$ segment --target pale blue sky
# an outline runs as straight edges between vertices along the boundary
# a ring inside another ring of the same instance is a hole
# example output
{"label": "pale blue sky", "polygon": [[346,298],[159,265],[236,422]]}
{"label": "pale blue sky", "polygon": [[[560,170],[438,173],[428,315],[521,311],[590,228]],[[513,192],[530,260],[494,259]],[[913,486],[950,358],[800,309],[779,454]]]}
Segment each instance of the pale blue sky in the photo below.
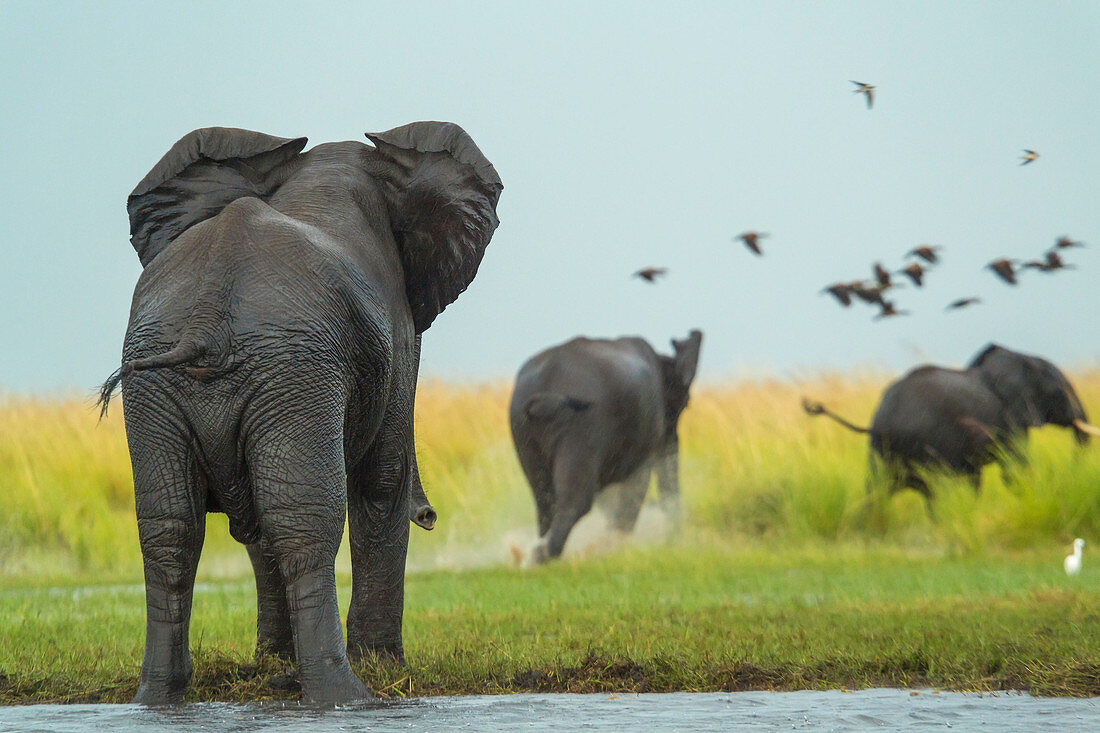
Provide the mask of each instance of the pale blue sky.
{"label": "pale blue sky", "polygon": [[[707,332],[700,374],[709,379],[750,371],[786,376],[812,370],[870,365],[898,371],[920,359],[959,364],[989,339],[1046,355],[1066,365],[1095,363],[1100,353],[1096,284],[1100,269],[1100,83],[1100,3],[885,3],[451,3],[0,3],[0,351],[0,392],[89,389],[116,367],[132,289],[141,267],[128,242],[125,196],[176,139],[195,127],[224,124],[325,143],[426,118],[456,121],[470,133],[504,178],[499,229],[472,286],[427,333],[423,374],[468,379],[510,377],[529,354],[574,335],[642,334],[659,346],[697,326]],[[923,291],[899,291],[898,303],[914,315],[874,324],[871,309],[842,310],[817,292],[830,281],[865,276],[876,258],[897,267],[905,250],[924,242],[944,245],[945,261]],[[1029,272],[1016,290],[1004,286],[980,266],[997,255],[1035,256],[1065,232],[1092,245],[1071,254],[1080,269],[1050,276]],[[750,227],[769,232],[766,258],[756,259],[730,237]],[[645,265],[668,266],[672,274],[655,287],[628,277]],[[876,107],[869,113],[848,79],[877,84]],[[942,306],[966,294],[981,296],[983,305],[948,316]],[[1042,153],[1035,165],[1017,166],[1023,147]]]}

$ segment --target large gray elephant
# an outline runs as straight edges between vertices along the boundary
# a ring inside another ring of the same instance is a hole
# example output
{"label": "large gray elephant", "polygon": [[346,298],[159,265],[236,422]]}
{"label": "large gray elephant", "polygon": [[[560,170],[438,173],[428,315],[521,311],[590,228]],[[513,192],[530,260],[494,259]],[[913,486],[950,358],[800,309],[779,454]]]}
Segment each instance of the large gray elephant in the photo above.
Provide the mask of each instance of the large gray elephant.
{"label": "large gray elephant", "polygon": [[[234,538],[248,546],[257,577],[259,647],[296,658],[305,699],[322,703],[370,696],[347,659],[375,651],[401,659],[404,572],[410,515],[424,509],[413,445],[413,407],[421,333],[471,282],[498,222],[495,209],[503,185],[493,167],[462,128],[449,123],[419,122],[368,136],[373,146],[353,141],[322,144],[302,153],[306,138],[285,139],[240,129],[204,127],[181,138],[141,181],[128,199],[131,239],[144,268],[136,285],[120,370],[103,386],[103,407],[121,379],[146,585],[148,625],[137,703],[179,702],[191,677],[188,634],[193,585],[208,511],[225,512]],[[354,576],[345,647],[338,611],[333,564],[347,516]]]}
{"label": "large gray elephant", "polygon": [[940,468],[966,475],[977,489],[980,484],[980,472],[983,465],[1009,457],[1023,461],[1022,449],[1029,429],[1047,424],[1071,427],[1080,444],[1098,429],[1088,424],[1086,412],[1068,379],[1049,361],[992,344],[982,349],[964,370],[927,365],[918,367],[887,387],[869,428],[859,427],[831,412],[818,402],[803,400],[804,410],[813,415],[824,414],[855,431],[869,434],[872,453],[882,459],[891,491],[910,486],[930,498],[929,488],[920,474],[920,468]]}
{"label": "large gray elephant", "polygon": [[650,482],[651,473],[656,470],[662,505],[677,523],[679,519],[678,421],[689,400],[689,390],[697,369],[702,333],[694,329],[684,341],[673,340],[674,355],[660,355],[644,340],[635,336],[609,340],[576,338],[535,355],[520,368],[510,405],[510,425],[519,460],[534,494],[540,539],[532,558],[540,563],[559,556],[575,523],[590,510],[597,496],[616,530],[632,531]]}

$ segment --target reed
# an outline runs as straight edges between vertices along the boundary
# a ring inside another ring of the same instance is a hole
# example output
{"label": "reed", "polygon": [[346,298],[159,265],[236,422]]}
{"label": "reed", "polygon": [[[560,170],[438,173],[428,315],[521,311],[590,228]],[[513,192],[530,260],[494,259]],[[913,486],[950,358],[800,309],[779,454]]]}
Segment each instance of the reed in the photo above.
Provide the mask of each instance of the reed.
{"label": "reed", "polygon": [[[887,379],[879,375],[848,376],[827,374],[794,381],[756,380],[698,386],[681,423],[681,465],[686,537],[707,537],[734,544],[826,545],[843,541],[886,543],[911,551],[963,554],[1067,542],[1076,536],[1100,539],[1100,444],[1078,450],[1067,431],[1051,427],[1032,432],[1030,464],[1007,484],[994,465],[985,470],[981,495],[951,477],[935,477],[935,517],[930,516],[920,496],[908,491],[868,507],[866,439],[825,420],[808,418],[799,407],[803,393],[822,400],[855,422],[868,422]],[[140,579],[141,566],[133,510],[132,484],[120,409],[100,423],[88,400],[8,396],[0,401],[0,480],[7,508],[0,516],[0,577],[6,583],[47,582],[50,578],[87,575],[118,580]],[[436,530],[428,534],[414,527],[409,566],[414,569],[466,567],[508,563],[514,546],[525,552],[535,538],[533,501],[513,451],[507,422],[508,384],[459,385],[428,380],[418,391],[416,429],[419,463],[425,486],[441,517]],[[237,577],[248,572],[245,553],[229,536],[223,516],[211,516],[202,565],[208,577]],[[566,550],[574,555],[602,548],[602,518],[585,518]],[[1100,369],[1070,376],[1091,415],[1100,417]],[[648,542],[644,520],[637,542]]]}

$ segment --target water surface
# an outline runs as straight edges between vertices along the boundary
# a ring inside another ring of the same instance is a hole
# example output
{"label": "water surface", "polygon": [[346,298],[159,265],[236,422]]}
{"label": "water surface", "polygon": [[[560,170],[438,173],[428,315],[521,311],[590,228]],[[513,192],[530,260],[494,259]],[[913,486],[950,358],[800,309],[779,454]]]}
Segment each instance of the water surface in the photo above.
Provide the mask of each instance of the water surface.
{"label": "water surface", "polygon": [[424,698],[331,709],[308,708],[291,703],[243,704],[205,703],[158,709],[129,705],[46,705],[0,708],[0,730],[43,731],[109,731],[119,733],[134,731],[227,731],[243,733],[305,729],[322,733],[332,731],[446,730],[509,731],[564,729],[587,731],[664,730],[726,731],[749,727],[816,730],[862,730],[870,728],[925,730],[988,728],[992,730],[1100,730],[1100,699],[1036,698],[1019,693],[974,694],[880,689],[847,693],[834,691],[590,695],[540,694]]}

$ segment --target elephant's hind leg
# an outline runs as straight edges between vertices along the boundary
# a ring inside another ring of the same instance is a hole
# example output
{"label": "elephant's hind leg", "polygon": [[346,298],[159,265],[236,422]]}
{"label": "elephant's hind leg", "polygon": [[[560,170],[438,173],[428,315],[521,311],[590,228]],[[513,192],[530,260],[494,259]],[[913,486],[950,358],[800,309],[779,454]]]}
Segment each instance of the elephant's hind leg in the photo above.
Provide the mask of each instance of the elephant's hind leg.
{"label": "elephant's hind leg", "polygon": [[295,656],[299,666],[303,695],[308,702],[335,703],[371,697],[370,693],[352,671],[347,658],[338,609],[334,571],[335,556],[341,540],[345,515],[346,485],[343,451],[343,408],[336,404],[310,404],[308,411],[298,402],[290,404],[272,404],[248,426],[245,455],[264,547],[270,549],[285,583]]}
{"label": "elephant's hind leg", "polygon": [[135,488],[135,505],[145,576],[147,615],[146,640],[139,687],[134,702],[153,705],[180,703],[193,673],[189,651],[189,624],[195,576],[205,532],[205,497],[199,486],[197,461],[191,453],[186,430],[181,420],[149,410],[150,400],[128,391],[126,424]]}
{"label": "elephant's hind leg", "polygon": [[535,546],[534,559],[538,563],[560,556],[567,538],[577,521],[590,511],[596,493],[599,489],[598,463],[594,456],[587,455],[582,451],[570,450],[562,445],[554,459],[553,480],[555,491],[555,511],[548,531],[539,544]]}

